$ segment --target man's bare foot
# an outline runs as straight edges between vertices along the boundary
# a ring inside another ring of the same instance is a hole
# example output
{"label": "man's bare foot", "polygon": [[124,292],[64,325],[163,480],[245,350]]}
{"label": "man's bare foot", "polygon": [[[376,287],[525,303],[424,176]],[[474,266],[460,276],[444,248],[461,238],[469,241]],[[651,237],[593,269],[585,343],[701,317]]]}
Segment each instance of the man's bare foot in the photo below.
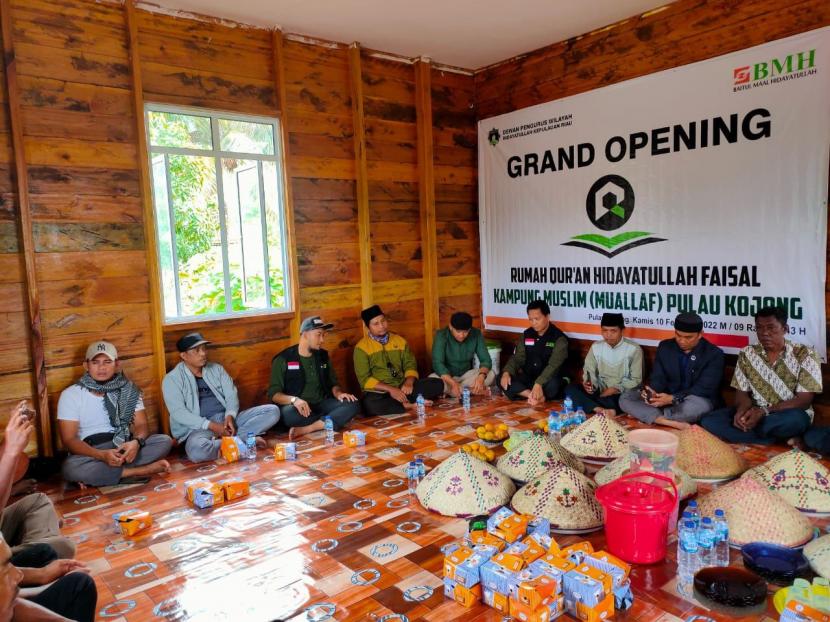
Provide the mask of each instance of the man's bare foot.
{"label": "man's bare foot", "polygon": [[168,461],[162,459],[145,465],[124,468],[122,472],[122,478],[146,476],[155,474],[166,473],[170,471],[170,465]]}
{"label": "man's bare foot", "polygon": [[799,449],[803,451],[806,450],[806,446],[803,441],[802,437],[796,436],[788,439],[787,444],[791,447]]}
{"label": "man's bare foot", "polygon": [[27,495],[36,492],[36,488],[37,480],[33,479],[21,479],[12,486],[10,496]]}
{"label": "man's bare foot", "polygon": [[607,417],[616,417],[617,413],[615,409],[611,409],[601,408],[599,412]]}
{"label": "man's bare foot", "polygon": [[267,443],[265,438],[256,435],[255,440],[257,449],[263,449],[267,447]]}
{"label": "man's bare foot", "polygon": [[292,441],[307,434],[324,429],[324,424],[322,420],[319,420],[306,426],[299,426],[290,428],[289,433],[289,441]]}

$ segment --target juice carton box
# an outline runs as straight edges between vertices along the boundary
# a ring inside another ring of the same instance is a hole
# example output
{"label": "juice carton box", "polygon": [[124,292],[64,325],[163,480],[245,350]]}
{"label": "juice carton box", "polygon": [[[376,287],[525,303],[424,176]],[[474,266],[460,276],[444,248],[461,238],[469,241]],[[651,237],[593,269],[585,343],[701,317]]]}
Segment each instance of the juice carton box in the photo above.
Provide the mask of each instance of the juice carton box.
{"label": "juice carton box", "polygon": [[524,537],[527,531],[527,526],[531,517],[524,515],[518,515],[514,514],[498,523],[497,527],[492,533],[510,543],[517,541]]}
{"label": "juice carton box", "polygon": [[473,548],[473,554],[461,562],[455,569],[455,575],[454,580],[465,587],[469,588],[480,582],[480,567],[498,553],[495,547],[484,545],[478,545]]}
{"label": "juice carton box", "polygon": [[444,579],[444,595],[454,600],[468,609],[481,600],[482,594],[482,590],[480,585],[476,585],[471,588],[466,587],[446,577]]}
{"label": "juice carton box", "polygon": [[148,511],[141,511],[139,512],[125,513],[119,514],[116,520],[121,533],[125,536],[132,536],[152,526],[152,517]]}
{"label": "juice carton box", "polygon": [[250,495],[250,485],[248,481],[240,478],[234,478],[232,479],[224,480],[220,482],[224,492],[225,500],[230,501]]}
{"label": "juice carton box", "polygon": [[517,595],[516,600],[529,608],[530,611],[535,611],[541,604],[544,599],[556,595],[559,591],[558,580],[543,575],[533,579],[519,583],[516,591]]}
{"label": "juice carton box", "polygon": [[487,519],[487,531],[491,534],[500,537],[496,532],[500,523],[506,519],[517,515],[509,508],[505,506],[500,508]]}
{"label": "juice carton box", "polygon": [[547,518],[537,517],[531,520],[528,525],[528,534],[538,534],[550,537],[550,523]]}
{"label": "juice carton box", "polygon": [[288,442],[286,443],[280,443],[275,446],[274,451],[274,459],[280,461],[286,460],[291,461],[296,460],[296,443],[292,442]]}
{"label": "juice carton box", "polygon": [[459,566],[466,560],[474,554],[472,548],[464,546],[460,546],[444,555],[443,576],[457,582],[456,573]]}
{"label": "juice carton box", "polygon": [[480,583],[482,587],[506,596],[510,593],[510,587],[516,580],[516,572],[508,569],[491,559],[481,566],[480,571]]}
{"label": "juice carton box", "polygon": [[573,570],[577,566],[568,560],[549,554],[532,562],[529,566],[533,570],[557,580],[558,584],[558,592],[562,591],[563,578],[565,574]]}
{"label": "juice carton box", "polygon": [[568,558],[571,561],[576,564],[581,564],[584,556],[594,552],[593,546],[588,541],[582,541],[564,548],[562,551],[561,556]]}
{"label": "juice carton box", "polygon": [[365,433],[358,430],[352,431],[347,431],[343,433],[343,442],[346,447],[354,447],[363,446],[366,444],[366,440]]}
{"label": "juice carton box", "polygon": [[537,608],[531,609],[525,604],[513,598],[509,599],[511,617],[522,622],[549,622],[561,616],[564,611],[564,600],[562,596],[549,596],[542,600]]}

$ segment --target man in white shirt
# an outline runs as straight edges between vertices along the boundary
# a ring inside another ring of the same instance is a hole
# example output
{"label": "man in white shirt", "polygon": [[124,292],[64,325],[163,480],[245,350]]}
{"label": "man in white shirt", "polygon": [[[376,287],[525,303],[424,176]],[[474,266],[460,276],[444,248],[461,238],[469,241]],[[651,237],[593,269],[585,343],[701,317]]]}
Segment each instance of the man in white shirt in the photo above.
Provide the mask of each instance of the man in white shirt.
{"label": "man in white shirt", "polygon": [[172,447],[172,438],[162,434],[149,434],[148,425],[140,390],[121,373],[116,347],[108,342],[100,341],[89,345],[83,366],[86,372],[80,380],[63,391],[58,402],[58,421],[61,440],[70,453],[63,465],[63,475],[66,480],[89,486],[106,486],[133,481],[155,474],[169,471],[170,465],[165,459]]}

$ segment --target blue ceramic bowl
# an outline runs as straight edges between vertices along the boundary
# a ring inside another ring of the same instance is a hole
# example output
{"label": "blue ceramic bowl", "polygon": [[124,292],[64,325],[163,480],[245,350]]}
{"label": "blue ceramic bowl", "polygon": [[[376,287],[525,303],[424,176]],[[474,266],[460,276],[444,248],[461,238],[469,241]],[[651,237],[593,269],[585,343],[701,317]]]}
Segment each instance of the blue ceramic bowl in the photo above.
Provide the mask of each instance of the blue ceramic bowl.
{"label": "blue ceramic bowl", "polygon": [[809,566],[807,561],[800,550],[769,543],[759,542],[753,542],[743,546],[741,550],[745,567],[755,572],[771,582],[790,585],[794,579],[807,572]]}

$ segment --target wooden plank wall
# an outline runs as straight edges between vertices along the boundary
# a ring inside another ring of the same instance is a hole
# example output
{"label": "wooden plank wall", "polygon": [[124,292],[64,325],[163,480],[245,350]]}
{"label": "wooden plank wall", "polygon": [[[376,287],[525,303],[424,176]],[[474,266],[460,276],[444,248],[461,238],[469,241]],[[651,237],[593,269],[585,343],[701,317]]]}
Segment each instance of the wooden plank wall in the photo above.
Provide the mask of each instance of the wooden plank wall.
{"label": "wooden plank wall", "polygon": [[[626,80],[732,52],[825,26],[830,25],[830,4],[824,0],[757,0],[751,1],[679,0],[661,9],[628,19],[607,28],[554,44],[477,72],[475,76],[477,115],[481,119],[591,90]],[[830,424],[830,367],[824,365],[825,393],[817,399],[819,415]],[[572,343],[572,371],[576,370],[589,344],[584,342]],[[509,343],[515,342],[516,334],[493,332],[491,336]],[[730,356],[725,376],[728,383],[736,357]],[[830,289],[828,289],[826,309],[830,319]],[[648,359],[653,358],[654,348],[646,348]]]}
{"label": "wooden plank wall", "polygon": [[[35,384],[30,346],[29,322],[26,307],[27,301],[23,260],[19,240],[19,214],[9,111],[7,83],[4,64],[0,64],[0,327],[0,348],[5,354],[0,359],[0,425],[6,425],[8,411],[21,399],[35,397]],[[36,450],[34,437],[28,451],[32,453]],[[0,33],[0,45],[2,45],[2,33]]]}
{"label": "wooden plank wall", "polygon": [[[443,323],[452,311],[463,307],[480,317],[476,196],[474,84],[472,74],[454,73],[429,66],[431,88],[426,97],[432,107],[439,298],[425,301],[419,195],[415,63],[357,47],[351,58],[347,45],[311,41],[252,28],[135,10],[138,56],[130,59],[126,10],[121,2],[10,0],[20,86],[26,162],[31,190],[38,287],[41,292],[47,388],[53,421],[60,392],[79,375],[86,344],[107,337],[118,346],[126,372],[142,386],[153,425],[159,427],[160,387],[152,341],[151,282],[147,258],[131,67],[140,73],[143,101],[279,117],[287,134],[287,182],[291,191],[299,286],[299,316],[319,314],[338,325],[326,343],[343,384],[356,389],[350,351],[363,334],[359,310],[373,301],[382,305],[392,319],[393,329],[407,336],[424,372],[429,372],[423,310],[435,304]],[[34,394],[28,341],[25,280],[17,240],[15,188],[4,78],[0,94],[0,316],[6,329],[0,343],[0,427],[12,402]],[[295,341],[290,313],[165,326],[163,362],[169,370],[179,360],[174,343],[184,333],[198,329],[216,343],[212,355],[237,378],[243,406],[264,401],[272,356]],[[368,246],[370,289],[362,293],[357,183],[365,184]],[[355,144],[365,145],[365,169],[357,166]],[[360,106],[353,106],[352,89],[360,84]],[[281,56],[282,73],[274,67]]]}

